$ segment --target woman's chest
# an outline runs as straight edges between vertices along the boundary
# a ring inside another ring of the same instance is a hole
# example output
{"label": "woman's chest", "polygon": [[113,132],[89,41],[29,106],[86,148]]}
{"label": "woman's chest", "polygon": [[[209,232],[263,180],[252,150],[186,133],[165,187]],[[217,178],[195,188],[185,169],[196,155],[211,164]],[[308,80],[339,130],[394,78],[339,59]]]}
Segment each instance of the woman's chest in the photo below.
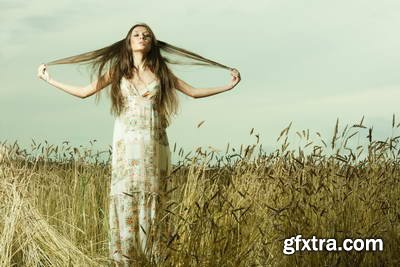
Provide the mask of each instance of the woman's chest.
{"label": "woman's chest", "polygon": [[160,84],[158,80],[154,80],[146,85],[142,87],[136,87],[133,83],[129,81],[125,78],[122,78],[121,81],[120,85],[121,91],[123,95],[124,96],[128,98],[131,97],[137,97],[149,100],[153,99],[159,91],[160,89]]}

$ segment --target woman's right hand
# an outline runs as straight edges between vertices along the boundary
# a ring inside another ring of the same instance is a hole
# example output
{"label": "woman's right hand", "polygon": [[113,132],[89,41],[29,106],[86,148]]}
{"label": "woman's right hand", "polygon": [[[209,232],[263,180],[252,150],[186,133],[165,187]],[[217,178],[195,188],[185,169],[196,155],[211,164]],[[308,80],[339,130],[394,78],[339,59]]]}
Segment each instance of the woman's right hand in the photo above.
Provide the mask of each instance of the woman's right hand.
{"label": "woman's right hand", "polygon": [[50,80],[50,76],[47,70],[47,66],[45,64],[41,64],[38,68],[38,70],[37,77],[47,82]]}

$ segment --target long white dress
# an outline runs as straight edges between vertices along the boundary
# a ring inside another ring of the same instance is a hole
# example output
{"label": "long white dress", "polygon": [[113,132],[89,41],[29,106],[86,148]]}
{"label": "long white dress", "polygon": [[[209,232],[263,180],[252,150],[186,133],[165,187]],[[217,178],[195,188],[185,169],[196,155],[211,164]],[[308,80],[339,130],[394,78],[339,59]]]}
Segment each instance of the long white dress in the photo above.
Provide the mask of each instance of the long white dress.
{"label": "long white dress", "polygon": [[166,186],[166,177],[171,171],[171,154],[167,135],[160,118],[154,97],[160,90],[160,80],[155,80],[142,89],[135,88],[133,84],[123,77],[120,83],[121,92],[125,101],[124,110],[121,115],[116,117],[114,124],[112,159],[112,173],[110,190],[109,217],[110,234],[109,239],[109,257],[123,266],[134,266],[132,259],[139,254],[145,255],[149,259],[159,260],[160,254],[160,233],[161,229],[160,217],[162,213]]}

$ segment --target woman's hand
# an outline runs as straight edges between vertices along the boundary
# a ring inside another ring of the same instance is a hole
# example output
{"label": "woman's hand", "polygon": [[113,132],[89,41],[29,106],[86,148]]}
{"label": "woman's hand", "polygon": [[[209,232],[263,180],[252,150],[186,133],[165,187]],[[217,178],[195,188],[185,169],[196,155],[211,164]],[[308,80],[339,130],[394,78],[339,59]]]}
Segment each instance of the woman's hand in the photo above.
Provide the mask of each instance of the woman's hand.
{"label": "woman's hand", "polygon": [[38,68],[38,70],[37,77],[47,82],[50,80],[50,76],[47,70],[47,66],[45,64],[41,64]]}
{"label": "woman's hand", "polygon": [[233,68],[232,70],[231,68],[231,72],[232,78],[230,84],[229,83],[230,89],[231,89],[235,87],[240,81],[241,79],[239,71],[237,69]]}

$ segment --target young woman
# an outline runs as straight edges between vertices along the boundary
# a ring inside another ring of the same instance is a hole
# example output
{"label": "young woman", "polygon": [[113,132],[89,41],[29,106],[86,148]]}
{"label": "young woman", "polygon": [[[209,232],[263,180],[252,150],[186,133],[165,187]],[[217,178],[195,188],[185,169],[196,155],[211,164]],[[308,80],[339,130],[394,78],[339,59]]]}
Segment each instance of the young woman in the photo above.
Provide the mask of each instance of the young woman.
{"label": "young woman", "polygon": [[[149,260],[159,261],[162,251],[160,239],[160,223],[159,219],[164,199],[166,177],[171,173],[171,158],[168,138],[165,129],[170,123],[170,117],[178,110],[177,90],[193,98],[206,97],[230,90],[235,87],[240,80],[240,75],[237,70],[223,65],[181,48],[176,47],[157,39],[148,25],[143,23],[132,26],[125,38],[105,48],[40,65],[37,76],[52,85],[68,93],[81,98],[88,97],[111,85],[110,95],[112,100],[111,113],[115,116],[112,158],[112,173],[110,191],[109,214],[110,237],[109,244],[110,258],[119,264],[130,266],[137,253],[144,253]],[[211,88],[195,88],[174,75],[167,64],[182,64],[161,54],[162,51],[194,60],[189,64],[221,67],[231,71],[232,79],[227,85]],[[79,62],[92,62],[94,67],[98,67],[98,79],[85,87],[67,85],[51,78],[46,65],[77,63]]]}

